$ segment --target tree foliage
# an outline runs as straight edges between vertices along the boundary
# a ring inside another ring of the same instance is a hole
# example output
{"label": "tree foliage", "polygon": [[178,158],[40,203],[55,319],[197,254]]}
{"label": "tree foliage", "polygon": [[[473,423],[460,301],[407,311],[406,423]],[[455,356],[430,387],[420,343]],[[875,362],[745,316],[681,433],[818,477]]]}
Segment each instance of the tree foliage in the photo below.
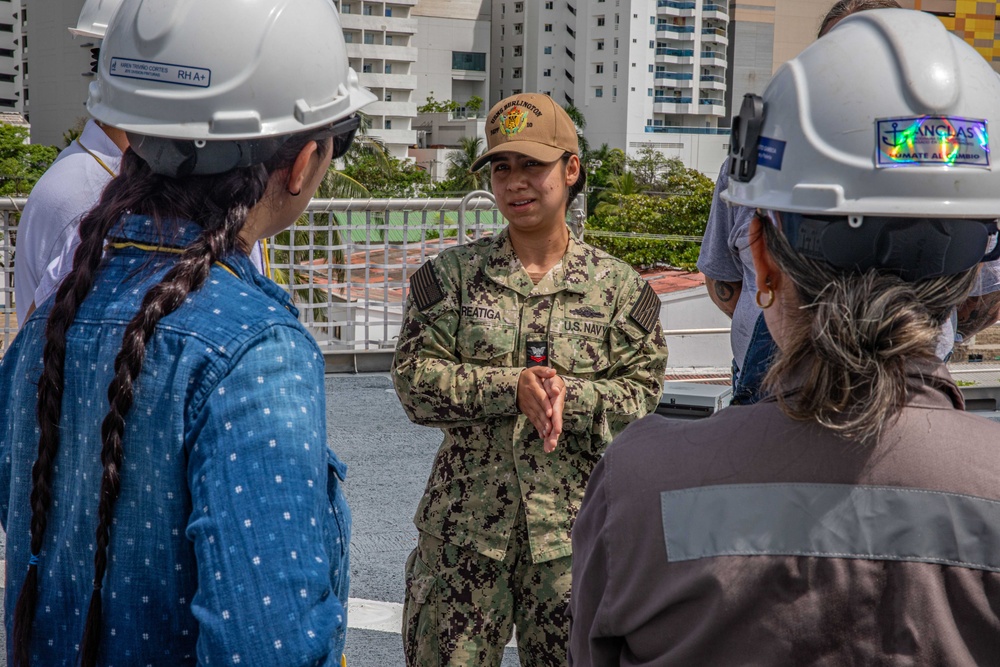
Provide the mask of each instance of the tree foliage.
{"label": "tree foliage", "polygon": [[0,195],[26,196],[40,177],[56,158],[58,153],[55,147],[28,143],[29,133],[28,128],[0,123]]}
{"label": "tree foliage", "polygon": [[430,182],[430,176],[412,162],[398,159],[385,152],[381,157],[370,154],[361,154],[356,156],[341,169],[340,173],[363,185],[372,197],[386,197],[408,198],[421,195]]}
{"label": "tree foliage", "polygon": [[590,235],[586,237],[588,242],[635,266],[646,267],[662,264],[694,271],[700,247],[697,242],[628,237],[624,234],[702,236],[707,222],[714,188],[712,181],[699,172],[682,166],[670,170],[656,181],[666,189],[654,195],[646,194],[622,194],[614,205],[598,207],[596,214],[588,219],[587,229],[599,232],[611,232],[623,236]]}

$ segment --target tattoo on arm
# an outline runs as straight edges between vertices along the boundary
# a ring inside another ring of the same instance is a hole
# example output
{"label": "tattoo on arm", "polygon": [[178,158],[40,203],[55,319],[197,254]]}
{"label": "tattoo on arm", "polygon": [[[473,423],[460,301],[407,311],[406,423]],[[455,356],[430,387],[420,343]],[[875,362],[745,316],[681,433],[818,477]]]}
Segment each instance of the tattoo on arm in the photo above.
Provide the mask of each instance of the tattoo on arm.
{"label": "tattoo on arm", "polygon": [[720,281],[716,281],[714,284],[716,295],[721,302],[729,302],[733,298],[735,291],[731,283]]}
{"label": "tattoo on arm", "polygon": [[1000,312],[1000,291],[985,294],[981,296],[971,297],[958,307],[958,314],[957,331],[965,338],[969,337],[996,323]]}

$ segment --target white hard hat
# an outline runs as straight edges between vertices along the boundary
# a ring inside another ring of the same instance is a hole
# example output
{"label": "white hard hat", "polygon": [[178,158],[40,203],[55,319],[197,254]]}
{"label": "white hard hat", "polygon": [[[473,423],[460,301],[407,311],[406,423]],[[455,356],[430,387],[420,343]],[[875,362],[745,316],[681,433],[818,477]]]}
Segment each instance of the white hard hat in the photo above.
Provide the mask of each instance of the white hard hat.
{"label": "white hard hat", "polygon": [[935,218],[996,218],[1000,213],[1000,133],[1000,100],[1000,81],[990,65],[972,47],[948,31],[935,16],[911,10],[885,9],[860,12],[842,20],[836,27],[778,70],[763,94],[762,124],[749,103],[733,127],[732,175],[725,199],[735,204],[782,211],[831,215],[925,216]]}
{"label": "white hard hat", "polygon": [[376,97],[361,85],[355,72],[349,67],[339,16],[329,0],[125,0],[110,25],[103,44],[98,77],[90,85],[87,109],[99,121],[134,134],[193,142],[200,148],[204,142],[252,140],[283,136],[325,126],[352,115]]}
{"label": "white hard hat", "polygon": [[74,35],[102,39],[106,33],[107,27],[115,11],[123,0],[86,0],[78,20],[77,26],[68,29]]}
{"label": "white hard hat", "polygon": [[932,15],[910,10],[884,9],[855,13],[778,70],[761,97],[748,95],[733,125],[729,187],[723,197],[731,203],[766,210],[797,252],[847,270],[884,269],[912,281],[962,272],[987,259],[996,259],[997,219],[1000,212],[1000,137],[989,133],[1000,126],[1000,79],[979,53],[950,32]]}

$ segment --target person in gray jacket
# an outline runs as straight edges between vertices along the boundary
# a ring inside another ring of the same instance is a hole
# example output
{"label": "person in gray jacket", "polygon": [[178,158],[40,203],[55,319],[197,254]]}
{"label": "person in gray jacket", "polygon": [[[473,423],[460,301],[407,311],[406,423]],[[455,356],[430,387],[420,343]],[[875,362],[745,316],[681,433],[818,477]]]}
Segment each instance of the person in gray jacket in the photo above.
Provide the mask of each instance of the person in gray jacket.
{"label": "person in gray jacket", "polygon": [[1000,139],[988,132],[1000,123],[1000,81],[985,60],[932,16],[911,10],[883,9],[852,15],[778,71],[762,97],[748,96],[735,125],[728,201],[757,210],[750,233],[757,299],[780,351],[764,382],[770,397],[755,405],[731,407],[702,422],[671,421],[655,415],[634,423],[611,445],[592,475],[573,533],[570,664],[578,667],[630,665],[996,665],[1000,646],[1000,424],[964,412],[962,394],[934,352],[940,326],[975,284],[980,262],[994,258],[1000,209]]}

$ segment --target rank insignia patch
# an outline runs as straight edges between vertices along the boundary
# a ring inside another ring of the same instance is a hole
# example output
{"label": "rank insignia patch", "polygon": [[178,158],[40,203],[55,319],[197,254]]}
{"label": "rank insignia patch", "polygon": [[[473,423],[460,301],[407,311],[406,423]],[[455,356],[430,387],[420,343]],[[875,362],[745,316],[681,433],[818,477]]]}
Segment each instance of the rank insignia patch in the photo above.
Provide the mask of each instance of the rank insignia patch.
{"label": "rank insignia patch", "polygon": [[547,353],[548,345],[547,341],[527,341],[526,346],[527,356],[526,367],[544,366],[548,365],[548,357]]}

